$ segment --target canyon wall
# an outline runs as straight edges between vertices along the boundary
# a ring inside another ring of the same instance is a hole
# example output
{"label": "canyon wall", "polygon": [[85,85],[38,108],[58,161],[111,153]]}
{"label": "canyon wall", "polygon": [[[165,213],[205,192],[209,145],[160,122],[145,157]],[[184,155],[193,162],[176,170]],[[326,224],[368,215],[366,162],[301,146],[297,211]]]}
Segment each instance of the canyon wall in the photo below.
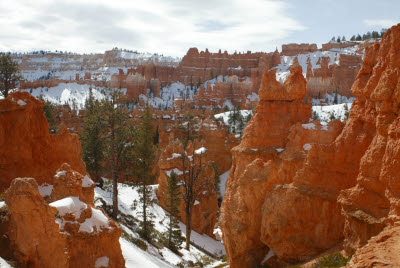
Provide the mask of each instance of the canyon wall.
{"label": "canyon wall", "polygon": [[217,53],[210,53],[208,50],[199,52],[197,48],[190,48],[187,53],[182,59],[176,70],[176,75],[177,79],[186,85],[195,84],[212,79],[220,75],[224,76],[229,75],[236,75],[242,77],[251,77],[251,68],[257,68],[259,65],[260,58],[264,58],[267,62],[271,62],[272,60],[273,53],[265,53],[261,52],[253,53],[249,51],[246,53],[239,53],[229,54],[225,51],[223,54],[221,50]]}
{"label": "canyon wall", "polygon": [[312,53],[313,52],[318,51],[318,48],[316,44],[297,44],[294,43],[290,44],[286,44],[282,45],[282,48],[281,55],[288,56],[294,56],[300,54]]}
{"label": "canyon wall", "polygon": [[[397,257],[387,255],[398,250],[398,226],[400,218],[399,132],[400,126],[399,108],[400,100],[400,24],[387,31],[381,42],[368,47],[360,70],[352,87],[352,94],[358,97],[351,107],[349,119],[343,129],[341,122],[333,121],[327,126],[321,126],[315,121],[308,123],[309,109],[300,101],[306,90],[297,90],[306,86],[299,76],[294,80],[294,71],[282,87],[274,81],[274,75],[266,72],[260,90],[260,100],[255,114],[246,129],[242,142],[233,149],[233,165],[227,185],[227,191],[222,206],[221,226],[227,254],[231,267],[256,267],[274,258],[279,261],[280,265],[307,261],[327,250],[335,247],[344,241],[344,249],[350,254],[355,253],[350,267],[373,267],[376,263],[393,267],[400,265]],[[271,112],[265,108],[281,101],[279,108]],[[276,117],[280,120],[272,121]]]}

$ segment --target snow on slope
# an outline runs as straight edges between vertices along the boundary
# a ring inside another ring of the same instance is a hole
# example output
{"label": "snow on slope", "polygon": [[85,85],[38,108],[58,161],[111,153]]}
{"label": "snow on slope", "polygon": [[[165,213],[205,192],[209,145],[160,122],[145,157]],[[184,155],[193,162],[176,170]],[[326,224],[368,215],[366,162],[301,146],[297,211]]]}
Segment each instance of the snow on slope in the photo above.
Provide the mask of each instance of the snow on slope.
{"label": "snow on slope", "polygon": [[0,268],[12,268],[12,266],[8,264],[5,260],[0,257]]}
{"label": "snow on slope", "polygon": [[[130,262],[135,268],[137,264],[134,259],[137,258],[147,258],[147,266],[143,267],[171,267],[169,266],[161,266],[165,264],[160,264],[160,266],[153,266],[149,262],[153,263],[156,262],[153,258],[161,258],[173,265],[184,260],[196,262],[205,254],[192,246],[190,252],[183,249],[180,250],[182,257],[165,248],[160,250],[149,244],[147,252],[145,252],[133,245],[122,237],[120,240],[124,256],[130,260],[127,263],[127,268]],[[130,186],[126,184],[120,183],[118,185],[119,195],[118,199],[119,203],[119,209],[123,214],[131,216],[138,220],[142,220],[140,213],[141,208],[139,195],[137,187]],[[192,231],[191,236],[191,241],[210,252],[218,256],[221,256],[225,254],[225,250],[223,244],[205,235],[198,234],[197,232]],[[160,232],[166,232],[168,223],[167,212],[161,207],[156,202],[151,209],[151,213],[155,216],[154,221],[155,229]],[[98,187],[95,188],[95,205],[100,207],[101,203],[99,199],[105,201],[107,205],[112,205],[112,185],[106,186],[104,190]],[[139,235],[126,226],[120,224],[123,230],[133,237],[139,238]],[[152,185],[152,198],[157,201],[157,197],[155,193],[159,185]],[[180,227],[183,233],[181,234],[185,235],[185,225],[180,222]],[[149,254],[152,259],[148,259]]]}
{"label": "snow on slope", "polygon": [[[345,103],[341,104],[322,106],[312,106],[312,109],[313,113],[317,115],[317,119],[321,121],[321,124],[325,125],[331,121],[337,119],[343,121],[347,119],[348,113],[351,107],[352,103]],[[347,112],[347,117],[346,115]]]}
{"label": "snow on slope", "polygon": [[222,196],[223,198],[225,194],[225,192],[227,180],[229,176],[230,170],[228,170],[228,171],[220,175],[220,192]]}
{"label": "snow on slope", "polygon": [[133,244],[122,238],[120,238],[121,249],[125,260],[125,266],[128,268],[138,268],[136,267],[145,268],[164,268],[175,267],[172,265],[167,263],[152,255],[147,252],[142,250]]}
{"label": "snow on slope", "polygon": [[[95,99],[103,99],[104,95],[100,92],[105,88],[99,88],[93,87],[89,85],[82,85],[75,83],[60,83],[58,86],[49,88],[42,88],[32,89],[31,95],[38,98],[42,95],[44,99],[49,101],[54,104],[60,105],[69,104],[73,110],[74,103],[78,109],[83,109],[85,104],[86,99],[89,97],[89,88],[92,87],[92,94]],[[24,89],[23,91],[30,92],[30,89]]]}
{"label": "snow on slope", "polygon": [[160,96],[162,97],[147,96],[142,94],[138,97],[142,100],[146,102],[148,99],[150,105],[154,107],[162,108],[169,107],[173,107],[173,103],[175,98],[181,97],[185,97],[191,99],[193,99],[193,97],[195,93],[195,89],[194,86],[191,90],[190,86],[186,86],[180,82],[176,82],[160,89]]}
{"label": "snow on slope", "polygon": [[[226,112],[213,115],[217,119],[218,119],[222,118],[224,122],[225,125],[229,126],[229,115],[234,112],[231,111]],[[250,114],[252,113],[252,110],[242,110],[240,111],[243,118],[245,118]]]}
{"label": "snow on slope", "polygon": [[295,59],[297,58],[299,64],[302,68],[303,76],[306,77],[307,69],[307,64],[309,60],[313,71],[322,67],[318,64],[319,58],[328,57],[329,59],[329,65],[335,64],[339,66],[339,60],[340,54],[355,55],[358,48],[358,46],[353,46],[347,48],[337,49],[333,49],[329,51],[318,51],[310,53],[305,54],[301,54],[294,56],[281,56],[281,63],[277,67],[273,68],[276,69],[276,79],[282,83],[283,83],[290,74],[289,69],[293,64]]}
{"label": "snow on slope", "polygon": [[143,53],[125,51],[121,51],[117,53],[117,57],[125,59],[133,60],[137,60],[139,64],[141,64],[145,63],[150,60],[151,61],[155,63],[161,63],[159,62],[170,63],[178,63],[182,59],[169,56],[165,56],[157,54],[147,53],[149,52]]}

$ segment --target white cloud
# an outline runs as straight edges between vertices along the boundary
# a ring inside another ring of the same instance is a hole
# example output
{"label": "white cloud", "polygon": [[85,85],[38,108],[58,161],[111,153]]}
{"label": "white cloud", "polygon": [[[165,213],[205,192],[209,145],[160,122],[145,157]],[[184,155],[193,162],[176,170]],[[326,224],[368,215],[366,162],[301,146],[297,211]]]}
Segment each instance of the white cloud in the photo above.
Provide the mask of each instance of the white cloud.
{"label": "white cloud", "polygon": [[23,51],[35,49],[56,50],[65,50],[79,52],[100,52],[115,46],[143,51],[156,52],[176,56],[183,56],[189,47],[209,48],[212,52],[220,48],[231,52],[235,50],[242,51],[261,51],[272,50],[279,42],[295,31],[306,29],[299,22],[291,18],[286,14],[289,6],[282,1],[268,0],[201,0],[148,0],[144,1],[108,0],[68,0],[64,1],[48,0],[16,0],[0,2],[0,50]]}
{"label": "white cloud", "polygon": [[400,20],[382,19],[368,19],[363,21],[366,26],[371,27],[378,26],[376,27],[389,28],[397,24],[400,22]]}

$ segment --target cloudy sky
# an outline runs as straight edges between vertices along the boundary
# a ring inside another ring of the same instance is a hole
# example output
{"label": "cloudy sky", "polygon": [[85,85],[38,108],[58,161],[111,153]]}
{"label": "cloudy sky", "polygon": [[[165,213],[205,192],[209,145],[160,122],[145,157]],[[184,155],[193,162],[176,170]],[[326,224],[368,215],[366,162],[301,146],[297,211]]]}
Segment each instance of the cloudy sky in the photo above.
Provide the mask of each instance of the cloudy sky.
{"label": "cloudy sky", "polygon": [[233,51],[271,51],[282,44],[292,42],[325,43],[333,36],[344,35],[349,39],[352,35],[391,26],[400,22],[400,0],[394,0],[260,0],[48,0],[0,0],[0,51],[65,50],[75,52],[102,52],[115,46],[140,51],[161,53],[165,55],[183,56],[190,47],[207,48],[211,51],[224,50]]}

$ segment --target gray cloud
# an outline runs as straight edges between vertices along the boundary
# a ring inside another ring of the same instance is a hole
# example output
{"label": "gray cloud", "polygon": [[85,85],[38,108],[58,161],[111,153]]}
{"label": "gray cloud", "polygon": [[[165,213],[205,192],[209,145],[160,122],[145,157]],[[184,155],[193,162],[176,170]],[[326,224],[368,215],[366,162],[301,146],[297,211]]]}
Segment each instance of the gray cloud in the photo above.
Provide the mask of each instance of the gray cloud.
{"label": "gray cloud", "polygon": [[[245,1],[211,0],[196,1],[192,0],[171,0],[167,1],[157,0],[136,1],[114,0],[78,0],[60,1],[38,0],[34,1],[24,0],[17,0],[6,4],[0,2],[0,10],[6,9],[10,11],[5,18],[0,16],[0,49],[28,51],[34,47],[49,50],[64,50],[80,52],[99,52],[116,46],[144,51],[163,53],[165,55],[182,56],[190,46],[196,46],[201,49],[208,48],[213,51],[221,48],[230,51],[239,50],[266,50],[274,48],[277,40],[285,37],[293,32],[304,29],[300,23],[286,15],[287,6],[283,1],[267,0],[249,0]],[[23,37],[18,40],[15,36]]]}

